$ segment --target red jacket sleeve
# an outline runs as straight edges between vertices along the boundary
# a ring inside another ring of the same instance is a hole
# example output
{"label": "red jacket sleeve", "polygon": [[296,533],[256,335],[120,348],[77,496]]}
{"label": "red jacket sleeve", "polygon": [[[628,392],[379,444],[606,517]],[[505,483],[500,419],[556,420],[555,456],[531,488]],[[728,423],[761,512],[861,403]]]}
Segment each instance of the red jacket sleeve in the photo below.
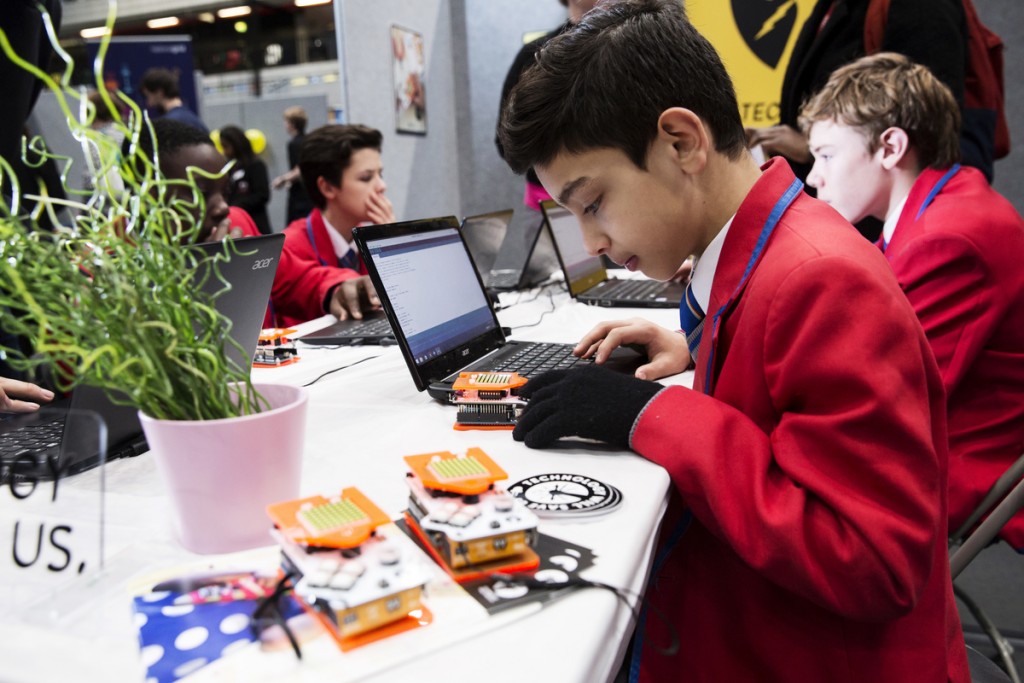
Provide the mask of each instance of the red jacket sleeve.
{"label": "red jacket sleeve", "polygon": [[353,270],[321,265],[307,237],[304,224],[298,221],[285,230],[286,237],[281,259],[272,290],[272,301],[275,313],[281,325],[292,325],[322,316],[329,311],[324,308],[324,304],[332,290],[343,281],[359,277],[359,273]]}

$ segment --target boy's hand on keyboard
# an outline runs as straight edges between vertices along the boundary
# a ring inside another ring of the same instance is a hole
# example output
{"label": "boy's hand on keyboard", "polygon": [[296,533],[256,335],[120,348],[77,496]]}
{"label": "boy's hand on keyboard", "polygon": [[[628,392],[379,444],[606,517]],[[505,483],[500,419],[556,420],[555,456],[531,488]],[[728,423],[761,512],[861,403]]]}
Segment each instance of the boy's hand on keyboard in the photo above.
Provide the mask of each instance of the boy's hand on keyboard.
{"label": "boy's hand on keyboard", "polygon": [[513,432],[513,438],[532,448],[544,448],[566,437],[580,437],[594,439],[628,449],[631,431],[636,418],[647,404],[663,387],[656,383],[641,380],[597,366],[586,365],[578,368],[548,372],[531,380],[519,390],[519,396],[529,401]]}
{"label": "boy's hand on keyboard", "polygon": [[602,322],[586,334],[574,349],[574,353],[583,358],[593,358],[598,365],[603,364],[617,347],[623,346],[632,347],[639,346],[643,348],[649,361],[635,370],[635,376],[640,379],[654,380],[682,372],[688,368],[691,360],[684,336],[640,318],[627,320]]}
{"label": "boy's hand on keyboard", "polygon": [[380,302],[369,276],[364,275],[360,277],[344,281],[335,288],[330,296],[329,307],[329,312],[340,320],[345,320],[351,317],[358,320],[363,318],[363,311],[380,309]]}
{"label": "boy's hand on keyboard", "polygon": [[53,393],[31,383],[0,377],[0,412],[16,413],[31,412],[38,410],[41,403],[47,403],[53,399]]}

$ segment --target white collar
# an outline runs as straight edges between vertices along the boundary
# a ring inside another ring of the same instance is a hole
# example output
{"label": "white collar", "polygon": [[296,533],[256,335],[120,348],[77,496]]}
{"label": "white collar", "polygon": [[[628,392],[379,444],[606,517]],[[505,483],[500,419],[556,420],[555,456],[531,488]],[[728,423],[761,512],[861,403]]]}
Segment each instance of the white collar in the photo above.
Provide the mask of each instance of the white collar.
{"label": "white collar", "polygon": [[897,224],[903,211],[909,195],[909,192],[889,213],[885,219],[882,232],[883,244],[887,246],[892,238]]}
{"label": "white collar", "polygon": [[703,311],[707,312],[710,301],[711,290],[716,270],[727,233],[735,217],[734,213],[699,257],[695,260],[690,285],[695,298]]}
{"label": "white collar", "polygon": [[344,238],[328,221],[325,215],[321,213],[324,224],[331,241],[334,252],[339,259],[343,258],[349,251],[358,251],[354,242],[347,242]]}

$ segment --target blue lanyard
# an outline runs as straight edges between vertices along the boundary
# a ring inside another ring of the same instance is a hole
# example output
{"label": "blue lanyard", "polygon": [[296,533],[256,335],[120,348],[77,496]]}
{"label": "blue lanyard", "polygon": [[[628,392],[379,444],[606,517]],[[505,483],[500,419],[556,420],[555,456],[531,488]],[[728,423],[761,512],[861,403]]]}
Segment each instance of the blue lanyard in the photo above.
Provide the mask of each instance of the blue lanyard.
{"label": "blue lanyard", "polygon": [[714,340],[717,336],[722,315],[731,304],[746,283],[768,240],[784,213],[803,189],[803,183],[798,179],[794,179],[783,195],[779,198],[769,215],[763,227],[741,278],[729,299],[716,311],[712,318],[712,344],[707,364],[704,387],[704,392],[710,395],[711,385],[711,376],[715,355]]}
{"label": "blue lanyard", "polygon": [[[311,214],[308,214],[306,222],[306,228],[309,241],[321,266],[328,267],[329,265],[322,257],[317,246],[312,227]],[[338,265],[340,268],[340,259],[338,259]]]}
{"label": "blue lanyard", "polygon": [[961,165],[958,163],[952,166],[940,179],[931,190],[920,207],[915,217],[915,221],[919,219],[927,207],[933,202],[935,198],[949,181],[960,169]]}
{"label": "blue lanyard", "polygon": [[[784,213],[803,189],[803,184],[799,179],[795,179],[776,203],[769,215],[762,229],[739,283],[727,302],[720,307],[713,317],[711,355],[708,360],[706,381],[703,388],[704,394],[711,394],[710,374],[714,363],[714,350],[713,341],[722,315],[741,290],[751,273],[768,240]],[[687,509],[658,553],[651,569],[651,580],[655,580],[661,568],[687,531],[692,520],[692,513]],[[634,647],[630,664],[629,681],[633,683],[639,679],[639,674],[647,608],[645,604],[639,616],[633,642]]]}

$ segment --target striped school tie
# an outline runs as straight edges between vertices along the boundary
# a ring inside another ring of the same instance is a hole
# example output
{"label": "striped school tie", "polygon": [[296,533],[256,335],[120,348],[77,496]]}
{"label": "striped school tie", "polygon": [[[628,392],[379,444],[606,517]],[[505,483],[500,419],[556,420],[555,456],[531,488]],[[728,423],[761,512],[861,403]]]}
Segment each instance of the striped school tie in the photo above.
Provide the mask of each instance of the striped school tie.
{"label": "striped school tie", "polygon": [[354,270],[358,272],[360,269],[360,260],[358,252],[354,249],[350,248],[348,252],[341,258],[338,261],[340,267]]}
{"label": "striped school tie", "polygon": [[696,362],[704,325],[705,315],[694,295],[691,284],[687,284],[684,296],[680,305],[680,328],[684,332],[692,359]]}

